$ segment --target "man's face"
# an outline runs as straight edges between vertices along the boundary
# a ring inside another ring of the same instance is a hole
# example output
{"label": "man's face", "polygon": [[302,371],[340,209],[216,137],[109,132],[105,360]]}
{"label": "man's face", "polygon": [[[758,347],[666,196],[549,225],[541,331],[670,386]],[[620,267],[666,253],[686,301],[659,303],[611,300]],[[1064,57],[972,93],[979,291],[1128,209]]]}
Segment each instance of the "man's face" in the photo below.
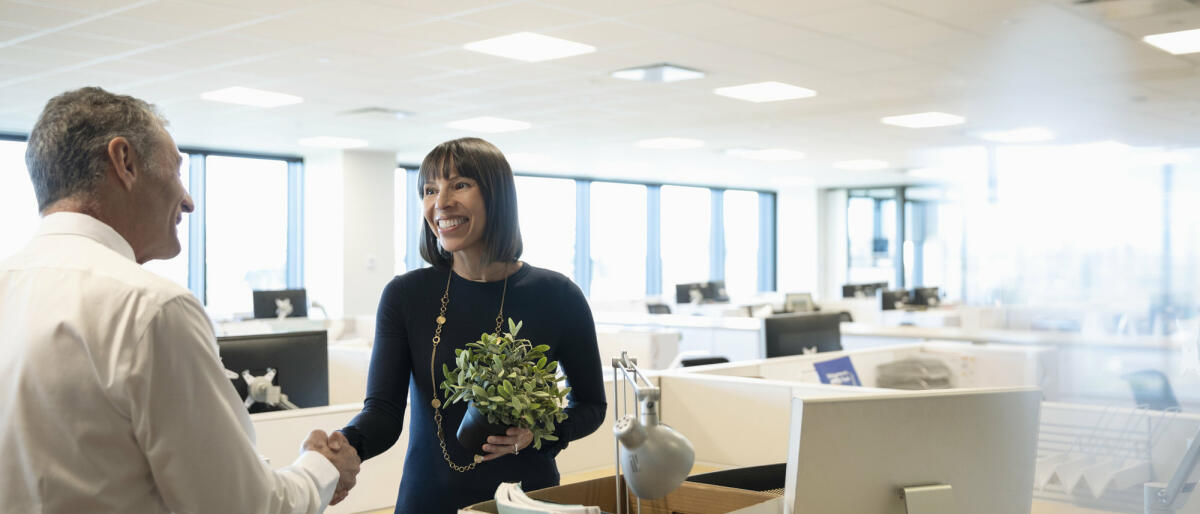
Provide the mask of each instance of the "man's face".
{"label": "man's face", "polygon": [[182,214],[194,211],[193,201],[181,182],[180,169],[182,157],[170,135],[163,129],[159,127],[159,135],[149,148],[149,155],[144,158],[143,172],[136,183],[138,187],[139,217],[138,229],[141,248],[135,250],[137,261],[143,263],[155,259],[170,259],[179,254],[181,249],[176,227],[182,220]]}

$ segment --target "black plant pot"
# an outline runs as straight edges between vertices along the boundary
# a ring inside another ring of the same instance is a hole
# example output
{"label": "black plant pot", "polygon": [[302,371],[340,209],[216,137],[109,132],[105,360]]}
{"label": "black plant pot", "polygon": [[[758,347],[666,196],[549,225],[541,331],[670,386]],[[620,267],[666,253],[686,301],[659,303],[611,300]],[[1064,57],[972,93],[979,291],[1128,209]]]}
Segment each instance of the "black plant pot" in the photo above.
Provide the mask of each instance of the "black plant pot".
{"label": "black plant pot", "polygon": [[508,426],[502,424],[489,422],[486,414],[477,409],[473,402],[468,404],[468,408],[456,433],[456,437],[461,445],[473,454],[483,454],[482,445],[486,444],[488,435],[506,435]]}

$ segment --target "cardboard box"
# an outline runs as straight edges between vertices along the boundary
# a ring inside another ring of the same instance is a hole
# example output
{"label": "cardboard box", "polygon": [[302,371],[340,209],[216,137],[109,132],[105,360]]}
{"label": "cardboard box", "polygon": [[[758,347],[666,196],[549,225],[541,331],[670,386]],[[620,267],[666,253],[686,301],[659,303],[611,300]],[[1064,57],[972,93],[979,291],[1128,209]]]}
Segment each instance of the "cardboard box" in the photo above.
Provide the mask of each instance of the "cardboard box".
{"label": "cardboard box", "polygon": [[[654,500],[641,500],[641,514],[781,514],[783,510],[783,497],[773,494],[697,483],[685,482],[665,498]],[[616,512],[616,496],[613,477],[602,478],[526,492],[531,498],[564,504],[598,505],[604,512]],[[475,504],[459,510],[459,514],[497,514],[496,502],[492,500]],[[629,494],[629,508],[623,512],[637,512],[637,498]]]}

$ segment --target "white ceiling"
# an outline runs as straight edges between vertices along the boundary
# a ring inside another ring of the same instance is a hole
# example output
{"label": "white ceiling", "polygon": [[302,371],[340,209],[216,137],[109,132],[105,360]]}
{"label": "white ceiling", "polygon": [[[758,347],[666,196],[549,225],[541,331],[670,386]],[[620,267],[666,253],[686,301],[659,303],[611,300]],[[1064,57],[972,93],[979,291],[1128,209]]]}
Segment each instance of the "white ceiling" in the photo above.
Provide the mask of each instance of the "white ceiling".
{"label": "white ceiling", "polygon": [[[1064,143],[1113,139],[1134,145],[1193,147],[1200,138],[1200,54],[1175,57],[1139,41],[1146,34],[1200,28],[1200,8],[1184,0],[1109,0],[1080,5],[1068,0],[484,0],[0,0],[0,131],[26,133],[47,98],[65,90],[91,84],[144,98],[163,109],[181,146],[299,154],[298,138],[321,135],[365,138],[373,149],[398,152],[399,159],[415,163],[438,142],[470,134],[444,127],[445,122],[477,116],[497,116],[531,122],[531,130],[484,136],[509,153],[543,155],[513,160],[519,171],[777,188],[795,184],[895,183],[908,181],[901,171],[853,172],[833,170],[832,161],[883,158],[900,168],[920,167],[924,148],[977,144],[972,132],[1040,124],[1056,131]],[[593,45],[595,53],[539,63],[525,63],[463,50],[464,43],[520,31],[531,31]],[[713,95],[713,88],[772,80],[818,90],[814,98],[756,104]],[[268,110],[202,101],[200,93],[231,86],[246,86],[303,96],[303,103]],[[609,77],[613,70],[665,61],[708,72],[704,79],[667,84],[634,83]],[[879,117],[937,109],[968,117],[964,126],[917,130],[881,125]],[[767,163],[725,156],[723,150],[736,147],[796,149],[809,155],[802,161]],[[635,149],[635,140],[668,136],[701,138],[704,148],[674,151]],[[413,112],[409,118],[343,113],[368,106]]]}

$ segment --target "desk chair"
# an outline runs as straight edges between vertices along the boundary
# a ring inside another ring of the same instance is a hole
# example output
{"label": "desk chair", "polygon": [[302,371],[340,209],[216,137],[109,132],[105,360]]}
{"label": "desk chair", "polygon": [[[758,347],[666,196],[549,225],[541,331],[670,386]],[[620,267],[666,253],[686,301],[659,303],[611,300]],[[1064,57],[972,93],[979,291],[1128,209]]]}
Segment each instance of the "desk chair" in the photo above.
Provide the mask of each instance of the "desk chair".
{"label": "desk chair", "polygon": [[708,357],[685,358],[681,360],[680,363],[682,367],[698,366],[703,365],[725,363],[730,362],[728,358],[721,356],[710,356]]}
{"label": "desk chair", "polygon": [[1123,375],[1122,378],[1128,381],[1132,390],[1136,404],[1140,407],[1144,406],[1153,410],[1162,410],[1179,409],[1180,405],[1173,391],[1167,376],[1158,370],[1143,370]]}
{"label": "desk chair", "polygon": [[786,463],[773,464],[731,469],[689,476],[685,481],[764,492],[775,492],[782,495],[785,488],[786,478]]}
{"label": "desk chair", "polygon": [[658,303],[654,304],[647,304],[647,310],[649,314],[671,314],[671,310],[669,306],[665,304]]}

